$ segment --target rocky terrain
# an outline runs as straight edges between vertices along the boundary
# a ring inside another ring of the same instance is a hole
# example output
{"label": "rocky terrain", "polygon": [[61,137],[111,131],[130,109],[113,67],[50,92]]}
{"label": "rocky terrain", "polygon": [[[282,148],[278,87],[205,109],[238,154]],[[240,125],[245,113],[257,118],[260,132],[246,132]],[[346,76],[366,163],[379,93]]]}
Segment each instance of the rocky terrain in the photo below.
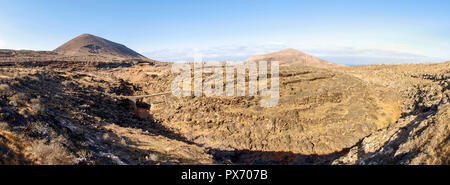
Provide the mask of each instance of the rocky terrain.
{"label": "rocky terrain", "polygon": [[171,72],[171,63],[164,63],[144,58],[124,58],[99,55],[69,56],[54,52],[43,52],[0,50],[0,164],[230,164],[449,164],[449,139],[450,108],[449,104],[450,62],[431,64],[378,65],[349,67],[320,62],[321,66],[311,66],[290,57],[293,52],[296,57],[298,52],[291,50],[282,51],[288,59],[272,57],[276,60],[283,60],[280,69],[280,100],[276,107],[259,107],[259,97],[176,97],[169,93],[172,80],[178,75]]}
{"label": "rocky terrain", "polygon": [[449,148],[449,142],[450,108],[449,104],[450,92],[450,62],[433,64],[390,65],[365,66],[346,69],[346,72],[350,73],[373,84],[379,84],[395,90],[400,93],[402,100],[402,116],[395,124],[383,129],[377,131],[366,137],[350,149],[349,153],[342,156],[333,162],[333,164],[449,164],[450,157]]}

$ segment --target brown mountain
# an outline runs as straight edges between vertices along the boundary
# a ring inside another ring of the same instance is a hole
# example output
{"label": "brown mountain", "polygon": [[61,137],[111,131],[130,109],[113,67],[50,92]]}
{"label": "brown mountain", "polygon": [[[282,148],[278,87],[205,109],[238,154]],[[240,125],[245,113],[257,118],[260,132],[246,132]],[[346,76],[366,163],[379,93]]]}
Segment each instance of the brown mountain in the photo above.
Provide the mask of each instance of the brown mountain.
{"label": "brown mountain", "polygon": [[266,62],[275,61],[279,61],[281,66],[282,65],[290,65],[311,67],[322,68],[328,68],[341,67],[345,65],[343,65],[329,62],[318,58],[290,48],[291,49],[287,49],[272,53],[260,55],[253,56],[246,60],[245,62],[254,61],[254,62],[261,61],[268,61]]}
{"label": "brown mountain", "polygon": [[116,43],[93,35],[87,34],[83,34],[73,39],[54,50],[56,52],[60,54],[71,56],[87,56],[98,55],[111,57],[128,58],[145,58],[144,56],[136,52],[121,44]]}

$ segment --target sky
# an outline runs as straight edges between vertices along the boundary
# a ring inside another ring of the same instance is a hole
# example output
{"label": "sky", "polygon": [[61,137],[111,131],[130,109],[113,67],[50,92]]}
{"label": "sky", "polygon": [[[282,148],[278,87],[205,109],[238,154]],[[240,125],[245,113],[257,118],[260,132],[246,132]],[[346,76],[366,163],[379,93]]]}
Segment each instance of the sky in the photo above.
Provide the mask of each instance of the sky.
{"label": "sky", "polygon": [[9,49],[53,50],[65,42],[84,33],[90,33],[124,45],[150,58],[165,61],[189,61],[200,54],[204,60],[241,61],[250,56],[291,48],[334,62],[349,65],[359,65],[383,63],[399,63],[440,62],[450,60],[450,1],[446,0],[126,0],[2,0],[0,8],[0,48]]}

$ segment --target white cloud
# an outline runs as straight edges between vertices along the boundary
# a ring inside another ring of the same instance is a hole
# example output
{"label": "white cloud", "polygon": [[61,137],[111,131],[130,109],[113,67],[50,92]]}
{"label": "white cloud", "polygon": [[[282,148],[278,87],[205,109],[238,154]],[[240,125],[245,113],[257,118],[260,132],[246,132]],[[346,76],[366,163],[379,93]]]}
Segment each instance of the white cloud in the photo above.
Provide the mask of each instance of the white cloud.
{"label": "white cloud", "polygon": [[436,62],[441,62],[446,60],[444,58],[436,57],[432,57],[414,53],[407,52],[399,50],[389,49],[364,48],[360,48],[342,47],[344,48],[320,49],[305,49],[304,51],[311,54],[333,62],[344,64],[353,65],[379,64],[382,63],[413,63]]}
{"label": "white cloud", "polygon": [[314,47],[294,46],[278,42],[269,42],[265,43],[246,45],[229,45],[217,46],[206,48],[169,48],[150,52],[146,52],[143,54],[150,58],[163,61],[194,61],[196,56],[201,55],[204,61],[242,61],[253,55],[263,54],[277,51],[288,48],[294,48],[298,50],[324,59],[333,62],[350,65],[360,65],[386,63],[408,63],[431,62],[441,62],[447,60],[443,58],[425,56],[411,51],[404,50],[400,47],[388,47],[385,49],[376,47],[372,48],[336,46],[319,46],[315,45]]}
{"label": "white cloud", "polygon": [[4,48],[5,47],[6,47],[5,41],[4,43],[1,39],[0,41],[0,49]]}
{"label": "white cloud", "polygon": [[143,54],[150,58],[163,61],[193,61],[195,56],[201,55],[204,61],[242,61],[251,56],[258,54],[262,54],[276,51],[281,50],[287,48],[287,44],[271,42],[269,43],[259,44],[255,44],[250,46],[236,45],[229,45],[215,46],[207,48],[169,48],[147,52]]}

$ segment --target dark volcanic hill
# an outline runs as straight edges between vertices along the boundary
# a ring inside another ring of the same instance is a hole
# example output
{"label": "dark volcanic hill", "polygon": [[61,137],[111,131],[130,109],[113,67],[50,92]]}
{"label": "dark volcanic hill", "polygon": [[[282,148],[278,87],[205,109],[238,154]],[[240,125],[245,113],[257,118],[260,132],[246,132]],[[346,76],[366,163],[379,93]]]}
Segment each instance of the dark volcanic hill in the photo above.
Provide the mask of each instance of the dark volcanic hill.
{"label": "dark volcanic hill", "polygon": [[300,66],[320,68],[328,68],[341,67],[344,65],[329,62],[318,58],[293,49],[287,49],[276,52],[262,55],[253,56],[246,60],[246,62],[252,61],[256,62],[261,61],[265,61],[269,62],[274,61],[279,61],[281,66],[282,65],[295,66]]}
{"label": "dark volcanic hill", "polygon": [[136,52],[121,44],[116,43],[93,35],[87,34],[83,34],[73,39],[54,50],[56,52],[63,55],[74,56],[85,56],[98,55],[111,57],[130,58],[145,58],[144,56]]}

